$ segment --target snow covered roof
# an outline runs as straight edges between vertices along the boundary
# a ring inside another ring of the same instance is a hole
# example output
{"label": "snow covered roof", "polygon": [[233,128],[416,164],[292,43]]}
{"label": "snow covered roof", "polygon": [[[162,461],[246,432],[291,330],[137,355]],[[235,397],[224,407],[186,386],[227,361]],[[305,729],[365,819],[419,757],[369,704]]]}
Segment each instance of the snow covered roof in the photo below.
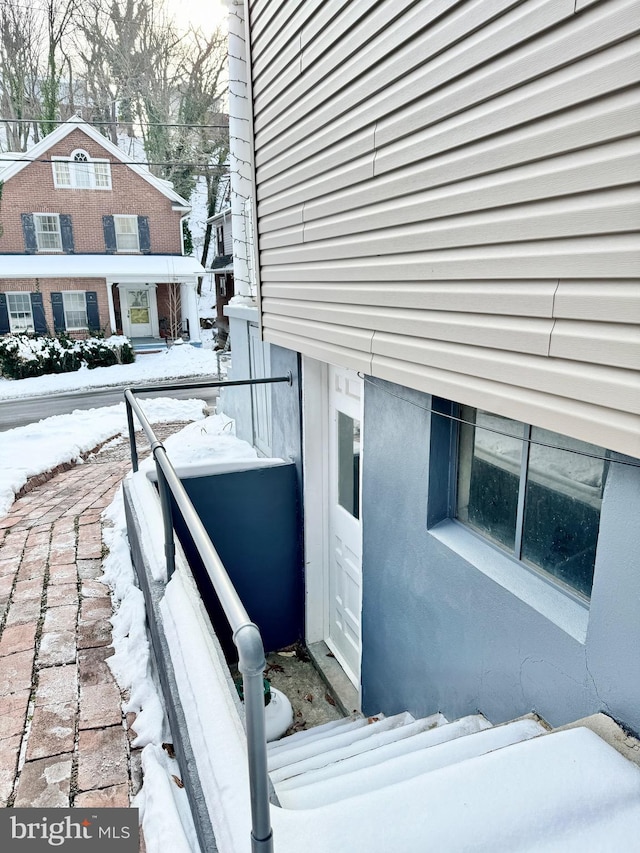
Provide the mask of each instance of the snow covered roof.
{"label": "snow covered roof", "polygon": [[106,255],[102,254],[18,255],[0,255],[0,278],[92,278],[107,279],[114,282],[131,280],[163,282],[180,281],[191,281],[197,276],[206,274],[204,268],[195,258],[175,255]]}
{"label": "snow covered roof", "polygon": [[4,164],[0,163],[0,180],[5,182],[21,171],[34,160],[43,156],[51,147],[59,142],[76,129],[80,130],[101,146],[114,158],[124,163],[147,182],[172,201],[175,208],[190,210],[189,203],[174,190],[170,182],[154,176],[144,164],[134,162],[119,148],[88,123],[78,116],[74,116],[59,126],[34,146],[24,152],[19,152],[14,155],[15,161]]}
{"label": "snow covered roof", "polygon": [[222,210],[215,214],[207,218],[206,222],[214,224],[220,221],[225,221],[231,217],[231,207],[227,206]]}

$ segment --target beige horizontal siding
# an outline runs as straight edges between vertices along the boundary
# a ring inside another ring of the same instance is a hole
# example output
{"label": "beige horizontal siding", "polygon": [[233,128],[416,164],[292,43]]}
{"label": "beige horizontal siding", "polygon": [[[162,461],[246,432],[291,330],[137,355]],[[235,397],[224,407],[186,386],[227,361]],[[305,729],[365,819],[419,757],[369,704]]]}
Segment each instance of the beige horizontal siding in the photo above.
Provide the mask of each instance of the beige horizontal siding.
{"label": "beige horizontal siding", "polygon": [[[549,281],[518,280],[514,281],[482,281],[376,282],[372,281],[352,283],[349,287],[325,283],[305,283],[303,292],[307,302],[314,304],[331,303],[370,306],[426,309],[436,311],[460,311],[496,315],[510,315],[528,317],[547,317],[560,316],[554,314],[554,300],[557,304],[558,283]],[[264,299],[297,300],[301,295],[299,284],[288,282],[268,282],[263,285],[262,294]],[[640,306],[640,288],[635,285],[617,285],[618,289],[628,287],[630,292],[619,290],[620,315],[628,317],[624,312],[635,302],[637,311]],[[574,301],[568,294],[566,312],[571,312]]]}
{"label": "beige horizontal siding", "polygon": [[252,45],[262,324],[265,339],[324,360],[573,435],[640,456],[640,196],[637,189],[640,117],[640,0],[603,0],[576,4],[575,0],[450,0],[289,3],[254,5],[261,23]]}
{"label": "beige horizontal siding", "polygon": [[[554,299],[553,316],[564,319],[573,319],[612,323],[632,323],[640,326],[640,281],[614,281],[584,280],[580,281],[560,281]],[[615,335],[615,329],[610,334]]]}

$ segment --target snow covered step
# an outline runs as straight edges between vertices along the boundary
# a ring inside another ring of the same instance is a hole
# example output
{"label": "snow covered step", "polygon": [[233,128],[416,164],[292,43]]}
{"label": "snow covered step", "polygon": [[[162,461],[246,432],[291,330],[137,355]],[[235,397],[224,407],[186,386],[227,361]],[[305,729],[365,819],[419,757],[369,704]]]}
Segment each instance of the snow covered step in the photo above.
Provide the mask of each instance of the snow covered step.
{"label": "snow covered step", "polygon": [[[368,719],[360,715],[352,715],[347,717],[305,730],[293,734],[267,744],[268,753],[271,755],[282,750],[306,744],[338,734],[338,730],[342,733],[363,727],[368,724]],[[385,718],[382,713],[375,716],[379,719]]]}
{"label": "snow covered step", "polygon": [[[406,738],[380,745],[374,750],[343,757],[330,765],[307,771],[302,775],[297,775],[275,784],[277,795],[295,789],[366,769],[368,773],[371,768],[400,756],[429,748],[492,728],[491,724],[483,715],[471,715],[452,722],[434,727],[428,725],[416,731],[409,731]],[[429,722],[435,718],[431,717],[419,722]],[[413,727],[405,727],[404,733]]]}
{"label": "snow covered step", "polygon": [[425,730],[425,728],[432,725],[428,720],[424,719],[407,724],[372,732],[369,737],[353,741],[340,747],[321,752],[292,764],[283,767],[270,773],[271,779],[277,790],[278,783],[293,777],[298,777],[310,771],[336,764],[361,753],[373,753],[382,746],[414,736]]}
{"label": "snow covered step", "polygon": [[[414,722],[414,718],[408,712],[382,719],[365,718],[365,725],[353,730],[349,730],[345,732],[340,729],[332,736],[319,740],[313,740],[308,743],[304,741],[298,746],[268,754],[268,769],[270,774],[283,768],[368,738],[378,733],[404,726]],[[376,722],[369,723],[369,719],[376,719]]]}
{"label": "snow covered step", "polygon": [[[592,732],[585,728],[550,733],[354,797],[307,811],[274,810],[273,832],[283,850],[303,850],[307,853],[325,853],[329,850],[442,851],[461,853],[474,850],[490,853],[594,853],[637,850],[640,833],[640,770]],[[304,831],[304,848],[298,843]]]}
{"label": "snow covered step", "polygon": [[[309,782],[307,777],[313,777],[313,772],[298,778],[302,783],[297,786],[290,784],[296,780],[289,780],[276,788],[281,807],[293,809],[313,809],[427,773],[547,733],[546,729],[538,722],[531,720],[522,720],[505,725],[486,729],[458,737],[430,747],[416,748],[403,754],[392,755],[397,749],[408,750],[418,737],[381,747],[373,757],[382,760],[382,752],[387,757],[379,763],[365,768],[363,761],[367,756],[359,756],[340,763],[331,777]],[[350,765],[352,772],[346,772],[345,767]]]}

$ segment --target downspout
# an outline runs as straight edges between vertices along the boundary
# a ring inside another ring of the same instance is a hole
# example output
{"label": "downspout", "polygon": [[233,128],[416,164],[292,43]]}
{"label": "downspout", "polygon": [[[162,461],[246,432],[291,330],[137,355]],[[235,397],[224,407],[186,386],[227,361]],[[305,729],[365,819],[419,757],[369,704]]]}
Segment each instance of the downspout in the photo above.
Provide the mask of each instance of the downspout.
{"label": "downspout", "polygon": [[245,0],[227,0],[228,7],[229,43],[229,115],[231,210],[235,288],[236,295],[229,301],[233,304],[255,305],[257,290],[253,214],[253,161],[251,101],[249,97],[247,51],[245,24]]}

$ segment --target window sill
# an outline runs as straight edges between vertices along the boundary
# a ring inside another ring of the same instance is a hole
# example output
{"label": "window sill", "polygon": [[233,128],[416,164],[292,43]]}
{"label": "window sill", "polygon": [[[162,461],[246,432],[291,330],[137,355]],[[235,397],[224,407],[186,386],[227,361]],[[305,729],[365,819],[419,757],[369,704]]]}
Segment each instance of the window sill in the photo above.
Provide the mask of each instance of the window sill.
{"label": "window sill", "polygon": [[582,604],[527,568],[473,534],[462,525],[449,519],[445,519],[427,532],[496,583],[521,600],[582,644],[586,641],[589,614],[588,607]]}

